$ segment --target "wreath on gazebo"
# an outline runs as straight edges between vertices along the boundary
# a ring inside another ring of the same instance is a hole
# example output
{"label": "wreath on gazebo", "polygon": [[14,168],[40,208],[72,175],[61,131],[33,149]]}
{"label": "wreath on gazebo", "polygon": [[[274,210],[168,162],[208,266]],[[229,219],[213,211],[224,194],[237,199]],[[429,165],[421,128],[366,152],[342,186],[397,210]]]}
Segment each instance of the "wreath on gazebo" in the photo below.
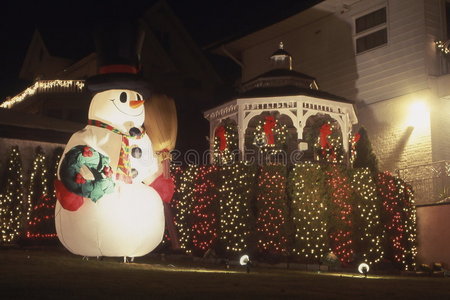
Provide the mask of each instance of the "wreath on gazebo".
{"label": "wreath on gazebo", "polygon": [[262,120],[260,120],[254,131],[254,140],[253,144],[258,147],[261,151],[266,152],[271,151],[272,153],[277,152],[282,150],[286,144],[287,138],[287,130],[286,125],[282,124],[272,115],[268,115]]}
{"label": "wreath on gazebo", "polygon": [[223,121],[221,125],[217,127],[214,133],[214,137],[213,148],[214,152],[213,154],[215,163],[223,164],[230,163],[235,161],[236,152],[238,148],[238,140],[237,127],[235,123],[228,119]]}
{"label": "wreath on gazebo", "polygon": [[344,153],[342,139],[341,134],[339,128],[337,124],[333,122],[327,121],[320,127],[319,134],[317,141],[315,145],[316,151],[316,160],[320,161],[324,161],[334,163],[344,163]]}

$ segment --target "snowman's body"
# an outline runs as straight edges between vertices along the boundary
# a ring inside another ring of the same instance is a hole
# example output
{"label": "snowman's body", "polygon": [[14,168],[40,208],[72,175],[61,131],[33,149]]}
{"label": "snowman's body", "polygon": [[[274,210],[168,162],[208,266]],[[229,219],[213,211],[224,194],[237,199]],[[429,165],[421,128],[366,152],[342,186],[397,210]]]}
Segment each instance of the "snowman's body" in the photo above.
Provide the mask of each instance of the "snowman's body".
{"label": "snowman's body", "polygon": [[[61,161],[70,150],[78,146],[86,146],[109,158],[112,172],[111,178],[114,182],[114,190],[105,194],[95,202],[88,198],[84,198],[84,204],[76,211],[65,210],[58,201],[56,207],[55,216],[56,228],[59,239],[68,250],[75,254],[86,256],[127,256],[132,257],[145,255],[154,249],[162,240],[165,222],[163,204],[159,194],[149,185],[158,169],[158,163],[154,156],[151,141],[145,133],[138,138],[128,138],[130,150],[129,160],[130,166],[130,176],[125,179],[118,176],[123,135],[120,132],[127,132],[128,127],[140,126],[143,122],[143,107],[129,109],[127,102],[122,103],[117,100],[126,92],[129,95],[134,95],[132,91],[111,90],[98,94],[93,98],[89,113],[89,118],[103,122],[121,131],[119,132],[97,126],[89,125],[84,129],[74,134],[67,145]],[[59,169],[58,176],[62,173]]]}

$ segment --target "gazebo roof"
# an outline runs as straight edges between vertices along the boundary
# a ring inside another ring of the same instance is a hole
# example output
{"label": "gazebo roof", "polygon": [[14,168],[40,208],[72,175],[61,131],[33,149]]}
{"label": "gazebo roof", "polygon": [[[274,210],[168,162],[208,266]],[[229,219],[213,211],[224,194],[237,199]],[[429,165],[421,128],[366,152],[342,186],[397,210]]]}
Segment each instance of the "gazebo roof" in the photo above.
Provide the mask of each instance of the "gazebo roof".
{"label": "gazebo roof", "polygon": [[240,94],[237,98],[259,98],[279,96],[284,96],[303,95],[308,96],[340,102],[353,104],[354,102],[350,100],[343,97],[337,96],[326,92],[305,87],[301,87],[292,85],[286,86],[270,86],[264,87],[264,86],[252,89],[244,92]]}
{"label": "gazebo roof", "polygon": [[303,79],[312,80],[316,80],[315,78],[306,74],[292,70],[279,68],[280,69],[275,69],[268,71],[253,78],[242,84],[245,85],[253,81],[257,80],[261,78],[265,78],[284,77],[289,77]]}

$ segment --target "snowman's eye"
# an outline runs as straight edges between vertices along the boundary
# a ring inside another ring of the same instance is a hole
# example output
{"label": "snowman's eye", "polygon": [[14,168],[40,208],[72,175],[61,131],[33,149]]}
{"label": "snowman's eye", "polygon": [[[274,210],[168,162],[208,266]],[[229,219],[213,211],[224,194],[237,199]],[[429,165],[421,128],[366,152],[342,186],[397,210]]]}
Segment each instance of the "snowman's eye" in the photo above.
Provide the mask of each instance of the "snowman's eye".
{"label": "snowman's eye", "polygon": [[123,103],[127,102],[127,94],[126,92],[122,92],[120,95],[120,101]]}

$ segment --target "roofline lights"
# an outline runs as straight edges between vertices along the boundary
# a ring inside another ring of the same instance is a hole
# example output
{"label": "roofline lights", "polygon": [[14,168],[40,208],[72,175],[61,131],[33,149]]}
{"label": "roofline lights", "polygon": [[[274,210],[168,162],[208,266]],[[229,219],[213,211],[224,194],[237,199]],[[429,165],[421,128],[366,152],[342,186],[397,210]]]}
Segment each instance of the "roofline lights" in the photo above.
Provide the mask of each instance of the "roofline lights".
{"label": "roofline lights", "polygon": [[84,80],[38,80],[34,84],[15,96],[6,100],[0,104],[0,108],[10,109],[15,105],[21,102],[27,98],[35,94],[39,91],[40,92],[45,92],[53,88],[71,88],[75,87],[80,93],[84,87]]}

